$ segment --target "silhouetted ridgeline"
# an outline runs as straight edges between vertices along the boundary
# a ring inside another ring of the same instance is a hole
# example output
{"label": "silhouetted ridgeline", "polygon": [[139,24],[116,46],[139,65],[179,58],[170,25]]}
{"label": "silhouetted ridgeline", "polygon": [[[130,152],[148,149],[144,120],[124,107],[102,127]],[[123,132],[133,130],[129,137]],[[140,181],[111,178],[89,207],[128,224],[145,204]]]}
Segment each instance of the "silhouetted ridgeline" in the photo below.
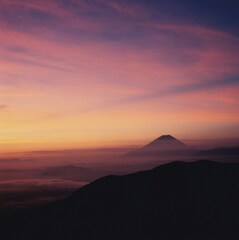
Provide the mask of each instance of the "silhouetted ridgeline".
{"label": "silhouetted ridgeline", "polygon": [[239,146],[234,146],[236,147],[224,147],[211,149],[199,151],[197,154],[197,156],[217,156],[221,157],[226,156],[239,156]]}
{"label": "silhouetted ridgeline", "polygon": [[175,162],[164,165],[151,170],[123,176],[108,176],[100,179],[80,189],[66,199],[30,212],[22,213],[15,217],[11,217],[8,223],[3,224],[1,232],[5,239],[84,239],[107,239],[126,240],[143,239],[147,240],[162,239],[214,240],[218,239],[233,240],[239,239],[239,164],[227,164],[208,161],[200,161],[191,163]]}

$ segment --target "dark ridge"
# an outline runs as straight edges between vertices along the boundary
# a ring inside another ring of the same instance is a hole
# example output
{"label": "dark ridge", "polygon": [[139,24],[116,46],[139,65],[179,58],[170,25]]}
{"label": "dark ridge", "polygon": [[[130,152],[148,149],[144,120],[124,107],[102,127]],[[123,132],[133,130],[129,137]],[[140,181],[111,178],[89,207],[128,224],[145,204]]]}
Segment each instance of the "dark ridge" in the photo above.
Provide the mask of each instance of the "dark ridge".
{"label": "dark ridge", "polygon": [[239,156],[239,146],[234,146],[236,147],[225,147],[210,149],[200,151],[195,155],[200,156]]}
{"label": "dark ridge", "polygon": [[147,239],[151,240],[162,239],[172,240],[177,239],[192,240],[234,240],[239,239],[239,164],[228,164],[209,161],[199,161],[195,162],[175,162],[163,165],[150,170],[122,176],[106,176],[80,189],[68,198],[30,212],[22,213],[0,223],[1,228],[1,236],[5,239],[43,240],[56,239],[62,240],[69,239],[74,240],[78,239],[85,240],[102,239],[129,240],[136,239],[143,240]]}

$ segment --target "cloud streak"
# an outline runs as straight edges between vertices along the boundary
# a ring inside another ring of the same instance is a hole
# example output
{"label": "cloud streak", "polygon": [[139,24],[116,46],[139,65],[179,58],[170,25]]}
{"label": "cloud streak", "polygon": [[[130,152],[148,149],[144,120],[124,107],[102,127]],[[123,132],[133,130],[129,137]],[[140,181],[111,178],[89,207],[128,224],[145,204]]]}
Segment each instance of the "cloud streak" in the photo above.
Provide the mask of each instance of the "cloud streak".
{"label": "cloud streak", "polygon": [[6,109],[8,106],[9,105],[1,104],[0,105],[0,109]]}
{"label": "cloud streak", "polygon": [[[46,141],[52,143],[66,135],[68,141],[75,146],[83,142],[88,142],[93,138],[95,143],[101,138],[111,138],[118,142],[124,138],[121,128],[128,129],[132,136],[138,132],[146,132],[147,124],[141,119],[137,127],[122,125],[115,118],[115,111],[119,111],[124,116],[128,115],[131,120],[143,110],[148,117],[150,123],[154,122],[155,114],[150,116],[146,109],[156,109],[168,120],[179,108],[186,112],[197,111],[202,122],[200,131],[203,131],[205,116],[210,120],[216,114],[225,114],[225,130],[229,123],[226,117],[230,109],[230,116],[236,115],[238,107],[238,98],[235,93],[238,89],[239,38],[228,10],[234,11],[230,2],[227,9],[223,9],[220,2],[217,6],[218,11],[224,11],[225,16],[221,17],[216,13],[209,17],[206,8],[212,9],[212,2],[195,7],[191,3],[185,4],[172,1],[172,5],[165,1],[110,1],[106,0],[62,1],[31,1],[3,0],[0,4],[0,56],[0,94],[2,103],[0,110],[10,106],[9,111],[1,111],[2,140],[6,149],[23,141],[25,145],[31,141],[38,143]],[[153,131],[166,131],[165,121],[161,120]],[[112,137],[106,135],[108,119],[112,119]],[[172,126],[180,132],[178,123],[170,120]],[[214,113],[210,113],[206,106],[214,106]],[[97,137],[91,132],[100,132]],[[200,96],[205,100],[201,105]],[[234,116],[234,122],[239,120]],[[79,134],[79,138],[74,135]]]}

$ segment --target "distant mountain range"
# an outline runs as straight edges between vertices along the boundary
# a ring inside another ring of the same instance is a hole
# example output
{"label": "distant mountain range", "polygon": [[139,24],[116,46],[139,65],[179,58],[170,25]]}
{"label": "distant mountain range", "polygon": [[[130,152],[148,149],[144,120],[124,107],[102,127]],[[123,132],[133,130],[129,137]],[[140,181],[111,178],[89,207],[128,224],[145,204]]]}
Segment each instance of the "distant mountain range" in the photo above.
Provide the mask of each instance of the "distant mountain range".
{"label": "distant mountain range", "polygon": [[236,147],[223,147],[210,149],[204,150],[197,152],[196,156],[207,156],[205,157],[213,156],[217,156],[221,157],[228,156],[239,156],[239,146],[234,146]]}
{"label": "distant mountain range", "polygon": [[239,240],[239,164],[227,164],[208,161],[188,162],[175,162],[160,166],[151,170],[122,176],[106,176],[80,189],[66,199],[32,211],[27,211],[4,220],[1,224],[1,233],[2,239],[47,240],[51,239],[64,240],[68,239],[95,240],[135,240],[151,240],[162,239],[173,240],[177,239],[190,240]]}

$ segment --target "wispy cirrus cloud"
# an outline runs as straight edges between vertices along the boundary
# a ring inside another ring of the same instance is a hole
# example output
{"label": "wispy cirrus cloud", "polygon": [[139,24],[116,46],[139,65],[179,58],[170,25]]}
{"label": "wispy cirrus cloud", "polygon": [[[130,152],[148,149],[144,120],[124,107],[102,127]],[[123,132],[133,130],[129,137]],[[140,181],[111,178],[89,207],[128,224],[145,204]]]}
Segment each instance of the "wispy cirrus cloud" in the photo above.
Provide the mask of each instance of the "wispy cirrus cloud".
{"label": "wispy cirrus cloud", "polygon": [[5,109],[9,106],[5,104],[0,104],[0,109]]}
{"label": "wispy cirrus cloud", "polygon": [[[0,56],[0,87],[1,101],[12,108],[1,119],[3,125],[6,142],[13,142],[12,129],[22,136],[23,132],[37,135],[33,138],[43,138],[38,133],[56,127],[64,135],[67,131],[72,133],[70,141],[75,142],[73,126],[77,126],[80,118],[85,137],[92,128],[92,118],[90,114],[94,111],[95,127],[103,136],[102,126],[110,119],[114,119],[114,111],[119,110],[131,115],[137,115],[136,110],[132,112],[132,105],[137,109],[157,109],[167,115],[167,120],[175,111],[176,107],[183,109],[188,112],[197,110],[201,116],[205,106],[214,106],[217,99],[221,107],[215,107],[215,111],[227,114],[226,108],[235,114],[238,102],[235,91],[238,87],[239,64],[239,39],[236,31],[232,32],[236,24],[231,19],[226,9],[225,16],[221,17],[217,14],[208,17],[206,7],[212,9],[211,1],[201,6],[182,3],[172,0],[173,5],[165,1],[110,1],[106,0],[62,1],[32,1],[3,0],[0,4]],[[115,136],[120,137],[120,126],[115,123]],[[142,131],[143,119],[141,124],[132,131]],[[214,113],[205,110],[205,115],[209,118]],[[50,130],[48,139],[56,139]],[[219,2],[216,9],[224,12]],[[201,95],[205,101],[199,105]],[[53,123],[58,115],[59,123]],[[189,104],[185,104],[187,98],[191,99]],[[228,3],[228,9],[232,9],[232,4]],[[171,120],[172,125],[179,126]],[[129,132],[133,126],[128,126]]]}

